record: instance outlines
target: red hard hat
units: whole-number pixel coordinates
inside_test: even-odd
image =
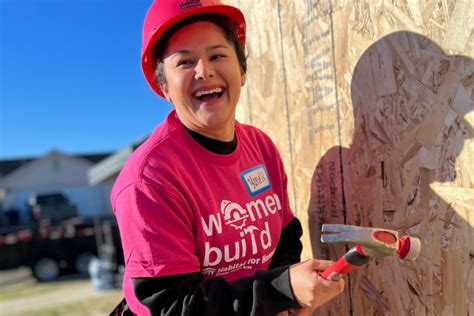
[[[237,38],[245,45],[245,36],[246,26],[245,19],[242,12],[238,9],[232,6],[222,4],[221,0],[155,0],[149,9],[145,18],[142,33],[142,69],[149,84],[156,93],[162,97],[164,96],[157,83],[155,78],[154,69],[156,62],[156,58],[153,54],[153,49],[156,43],[167,29],[177,22],[189,16],[205,13],[213,13],[226,16],[237,24]]]

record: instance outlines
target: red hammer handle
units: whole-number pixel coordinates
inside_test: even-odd
[[[360,246],[357,246],[352,248],[334,264],[320,274],[320,276],[326,279],[333,280],[338,280],[341,276],[349,273],[354,270],[355,270],[368,263],[371,258],[365,254]]]
[[[347,274],[354,270],[358,269],[360,266],[349,264],[345,259],[343,255],[335,264],[334,264],[320,274],[321,277],[327,279],[332,280],[336,280],[340,279],[341,275]]]

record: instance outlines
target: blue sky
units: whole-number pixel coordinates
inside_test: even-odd
[[[44,155],[54,149],[70,154],[85,154],[117,150],[151,132],[166,116],[172,107],[152,92],[142,74],[140,64],[141,34],[142,21],[152,0],[0,0],[0,159],[18,158]]]

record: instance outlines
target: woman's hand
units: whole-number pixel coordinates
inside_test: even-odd
[[[295,297],[303,308],[299,310],[295,310],[296,315],[310,315],[313,310],[327,302],[339,294],[344,290],[344,280],[342,279],[335,281],[327,280],[319,276],[319,273],[330,267],[335,262],[324,260],[311,259],[306,261],[290,266],[289,271],[291,284]]]

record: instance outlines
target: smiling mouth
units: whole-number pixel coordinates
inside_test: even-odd
[[[225,91],[225,89],[221,88],[217,88],[207,91],[200,91],[194,94],[194,97],[203,102],[213,101],[217,100],[222,97],[222,96]]]

